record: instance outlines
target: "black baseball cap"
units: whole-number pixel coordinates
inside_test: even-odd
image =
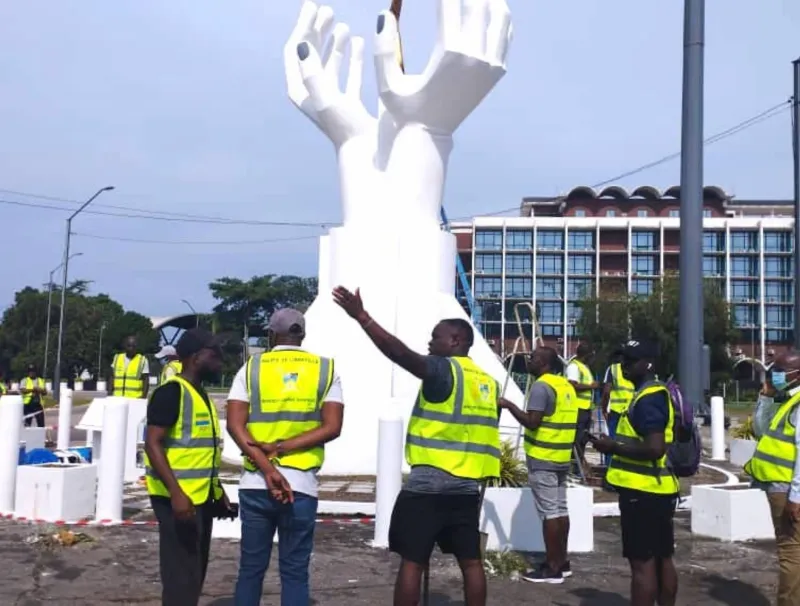
[[[656,342],[647,340],[638,340],[634,339],[626,342],[621,347],[614,351],[614,355],[618,355],[630,360],[655,359],[660,356],[660,348]]]
[[[224,340],[220,335],[214,335],[205,329],[199,328],[194,328],[184,332],[176,344],[175,348],[178,358],[182,360],[204,349],[213,349],[220,350]]]

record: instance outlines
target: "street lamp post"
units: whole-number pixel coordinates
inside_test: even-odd
[[[100,379],[100,374],[102,366],[102,353],[103,333],[106,328],[106,323],[104,322],[101,326],[99,336],[98,356],[98,360],[96,378],[98,383]]]
[[[188,306],[193,313],[196,317],[196,327],[199,326],[199,316],[196,310],[187,299],[182,299],[181,301]]]
[[[47,370],[49,347],[49,333],[51,321],[52,288],[53,284],[53,274],[63,266],[63,261],[57,267],[50,271],[48,283],[48,298],[47,311],[45,348],[44,355],[44,360],[42,370],[42,377],[47,378]],[[80,256],[84,253],[79,252],[69,256],[71,258]]]
[[[53,389],[53,394],[56,401],[59,401],[60,393],[61,367],[61,360],[63,337],[66,300],[66,293],[68,276],[69,252],[72,220],[79,214],[93,201],[103,193],[114,189],[114,186],[107,186],[99,190],[70,215],[66,223],[66,230],[62,280],[61,301],[59,327],[57,345],[57,356],[56,365],[54,370]]]

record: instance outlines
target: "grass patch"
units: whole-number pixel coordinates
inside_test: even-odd
[[[502,551],[487,551],[484,560],[484,565],[487,575],[515,580],[523,573],[527,570],[528,566],[526,559],[519,553],[507,549]]]

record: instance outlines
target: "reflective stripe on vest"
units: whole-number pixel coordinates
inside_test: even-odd
[[[499,415],[497,405],[499,386],[493,378],[485,373],[468,357],[454,357],[449,359],[453,381],[453,388],[447,400],[437,403],[428,402],[420,388],[408,427],[405,451],[408,464],[412,466],[422,465],[435,467],[458,477],[477,480],[490,477],[499,477],[500,463]]]
[[[247,428],[256,441],[270,443],[287,440],[319,427],[322,419],[321,408],[333,380],[334,365],[332,360],[300,350],[279,350],[252,356],[246,366],[247,383],[250,406]],[[324,459],[324,447],[319,446],[308,450],[292,452],[274,459],[278,465],[304,470],[316,469],[322,466]],[[256,471],[256,467],[245,457],[243,466],[249,471]]]
[[[178,360],[171,360],[162,368],[160,379],[160,383],[164,383],[170,378],[182,372],[182,363]]]
[[[588,385],[594,382],[594,379],[591,371],[584,363],[577,359],[573,359],[570,363],[575,365],[578,369],[580,373],[580,378],[578,382],[583,385]],[[578,391],[576,390],[577,405],[578,409],[586,410],[592,407],[593,390],[589,389],[590,390]]]
[[[535,430],[526,429],[524,448],[527,456],[533,459],[555,463],[568,464],[571,456],[577,428],[578,407],[575,389],[565,378],[552,374],[545,374],[536,379],[551,387],[555,393],[555,404],[553,413],[543,419],[539,427]]]
[[[625,458],[615,454],[612,458],[606,476],[608,483],[614,486],[656,494],[671,495],[679,493],[680,487],[678,480],[667,467],[667,458],[666,454],[655,461],[644,461]],[[665,431],[665,443],[668,448],[673,439],[674,412],[667,388],[663,383],[652,382],[645,385],[634,395],[633,401],[626,414],[622,415],[619,420],[615,440],[624,444],[640,444],[644,439],[637,434],[630,421],[630,417],[638,401],[645,396],[663,391],[666,397],[669,417]]]
[[[180,487],[195,505],[205,503],[211,495],[216,499],[222,497],[222,489],[218,479],[218,472],[221,461],[221,445],[220,429],[216,407],[206,401],[188,381],[179,377],[173,377],[165,383],[178,382],[181,388],[181,402],[178,420],[162,442],[168,463]],[[145,457],[147,490],[150,495],[169,497],[170,493],[150,464],[148,457]]]
[[[125,364],[126,354],[120,353],[115,356],[113,364],[114,373],[113,382],[113,386],[114,396],[118,396],[134,398],[142,398],[144,395],[144,383],[142,378],[145,359],[141,354],[137,354]]]
[[[769,428],[758,441],[755,453],[745,466],[744,470],[757,481],[775,483],[791,483],[797,452],[795,438],[796,429],[792,424],[791,417],[800,402],[800,393],[793,396],[778,408],[771,421]]]
[[[612,411],[623,415],[627,410],[633,397],[635,389],[633,383],[624,378],[622,373],[621,364],[617,363],[611,366],[610,370],[611,374],[612,388],[610,392],[609,402],[609,406]]]
[[[26,377],[22,382],[21,389],[32,389],[35,387],[42,389],[46,388],[45,387],[45,381],[41,378],[31,379],[30,377]],[[23,405],[30,404],[34,396],[35,395],[31,393],[27,393],[22,395]],[[36,395],[40,398],[40,404],[41,402],[41,396]]]

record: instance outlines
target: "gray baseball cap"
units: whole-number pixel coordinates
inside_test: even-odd
[[[267,329],[278,335],[282,335],[295,334],[300,332],[305,333],[305,321],[304,316],[300,311],[290,308],[285,308],[275,311],[270,317]],[[298,327],[299,331],[296,329],[292,330],[294,327]]]

